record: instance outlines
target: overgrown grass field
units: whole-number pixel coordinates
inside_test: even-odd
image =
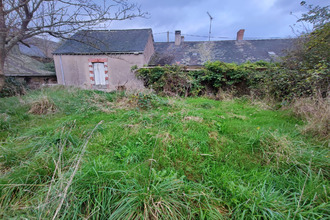
[[[246,97],[219,101],[203,98],[167,98],[157,96],[149,92],[139,93],[108,93],[59,87],[55,87],[31,92],[22,97],[0,98],[0,219],[7,219],[329,219],[329,140],[325,138],[318,138],[309,133],[302,132],[305,125],[304,121],[294,116],[290,110],[273,110],[261,102],[252,101]]]

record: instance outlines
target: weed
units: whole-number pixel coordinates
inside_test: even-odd
[[[311,98],[299,98],[294,101],[291,105],[291,107],[295,115],[304,119],[308,123],[303,127],[303,132],[307,132],[316,135],[318,135],[326,139],[330,138],[329,137],[330,129],[329,125],[330,123],[330,101],[329,97],[327,98],[322,98],[320,94],[319,95]]]
[[[31,106],[29,112],[29,113],[33,114],[42,115],[47,114],[51,114],[55,112],[56,111],[56,107],[54,103],[51,99],[46,96],[45,96],[38,98],[38,100],[34,100],[31,104]]]
[[[22,95],[26,94],[27,88],[26,84],[20,81],[13,77],[6,77],[5,81],[5,85],[0,92],[0,98],[2,97],[6,97]]]
[[[167,106],[168,102],[149,91],[143,91],[145,92],[129,93],[125,94],[122,96],[117,98],[116,103],[116,107],[122,109],[126,109],[135,108],[138,110],[148,110],[161,106]]]
[[[260,138],[260,145],[262,152],[262,156],[265,163],[268,164],[272,163],[273,164],[277,167],[281,167],[279,163],[290,164],[296,164],[298,163],[296,157],[300,157],[297,149],[296,148],[288,138],[284,136],[280,136],[278,133],[274,132],[267,132],[263,134],[262,134]]]
[[[0,114],[0,131],[4,131],[9,129],[10,127],[9,118],[10,116],[4,113],[2,114]]]

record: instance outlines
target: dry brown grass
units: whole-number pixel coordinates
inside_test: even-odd
[[[4,121],[8,121],[10,117],[8,114],[4,113],[0,113],[0,120]]]
[[[262,136],[261,140],[260,138],[260,143],[262,147],[263,155],[263,159],[266,164],[276,164],[276,167],[280,167],[280,164],[283,163],[289,164],[293,164],[297,163],[296,158],[298,154],[298,152],[296,148],[288,138],[289,137],[279,135],[277,132],[270,132],[266,135]]]
[[[307,123],[302,130],[305,133],[311,133],[320,136],[324,138],[329,138],[330,111],[330,101],[329,97],[323,98],[319,95],[311,98],[300,98],[295,100],[291,105],[291,107],[295,115],[305,120]]]
[[[42,96],[36,100],[31,102],[30,107],[29,113],[37,115],[42,115],[55,113],[57,110],[57,109],[54,103],[50,98],[46,96]]]
[[[215,96],[216,101],[217,100],[226,101],[230,101],[234,99],[235,97],[236,92],[235,90],[225,91],[224,91],[220,89]]]
[[[152,94],[153,92],[152,90],[144,89],[142,90],[132,91],[128,90],[124,92],[124,95],[118,95],[116,100],[115,100],[113,108],[120,109],[128,110],[133,108],[137,108],[139,105],[138,106],[139,95],[140,93],[148,95]]]
[[[190,121],[190,120],[198,122],[202,122],[203,120],[204,119],[199,117],[193,116],[186,116],[185,118],[184,116],[184,121]]]
[[[239,115],[229,112],[231,113],[227,113],[229,118],[243,120],[245,120],[249,118],[243,115]]]
[[[121,109],[128,110],[134,108],[138,107],[137,106],[137,101],[132,99],[129,97],[119,97],[121,98],[117,98],[114,106],[117,109]]]
[[[95,92],[93,96],[89,101],[90,105],[95,107],[101,111],[105,113],[109,113],[113,112],[112,107],[113,107],[113,103],[112,103],[106,99],[107,98],[96,93]]]
[[[266,110],[271,110],[275,107],[277,102],[271,96],[267,95],[265,96],[261,99],[259,95],[252,90],[248,96],[244,96],[249,100],[252,105],[256,106],[261,109]]]
[[[157,134],[157,139],[161,140],[162,143],[169,143],[173,138],[173,137],[170,133],[166,132],[161,133]]]

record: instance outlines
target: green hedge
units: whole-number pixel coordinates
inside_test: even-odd
[[[250,81],[251,81],[250,76],[254,74],[276,66],[275,64],[269,63],[262,61],[254,63],[247,63],[239,65],[232,63],[226,63],[217,61],[215,62],[208,62],[199,70],[194,70],[188,71],[185,66],[171,65],[173,66],[167,65],[163,67],[159,66],[152,68],[142,68],[137,71],[137,76],[144,81],[145,86],[154,90],[158,93],[168,95],[193,96],[202,95],[206,93],[212,93],[216,94],[219,90],[226,90],[237,89],[242,91],[247,89]]]
[[[328,90],[329,80],[329,71],[326,65],[320,65],[316,66],[312,69],[302,70],[290,69],[279,63],[272,63],[261,61],[253,63],[249,62],[239,65],[232,63],[217,62],[208,62],[199,70],[188,71],[184,66],[175,65],[171,66],[167,65],[163,67],[158,66],[153,68],[142,68],[136,71],[137,77],[143,80],[146,87],[155,90],[157,93],[167,95],[192,96],[203,95],[207,93],[217,93],[221,90],[233,90],[238,91],[238,94],[245,94],[252,90],[261,96],[269,95],[278,100],[289,99],[300,96],[309,96],[319,92],[326,94]]]

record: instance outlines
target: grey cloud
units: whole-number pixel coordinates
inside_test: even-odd
[[[293,25],[297,20],[294,16],[290,15],[291,11],[298,16],[307,10],[300,5],[301,0],[229,0],[225,1],[213,0],[170,0],[166,1],[142,0],[139,3],[142,9],[150,13],[150,19],[134,19],[129,21],[119,22],[114,22],[111,28],[136,28],[149,27],[153,29],[156,41],[162,41],[166,40],[166,34],[157,34],[168,31],[173,32],[179,28],[184,34],[191,35],[207,36],[209,31],[209,18],[206,12],[209,11],[214,18],[212,22],[212,36],[217,37],[228,37],[228,39],[234,39],[237,31],[241,28],[246,29],[246,37],[251,38],[287,37],[293,34],[290,25]],[[326,1],[318,0],[307,1],[307,5],[311,3],[324,5]],[[186,36],[186,40],[207,40],[207,38]],[[219,40],[222,38],[215,38],[212,40]],[[173,34],[171,38],[173,41]]]

